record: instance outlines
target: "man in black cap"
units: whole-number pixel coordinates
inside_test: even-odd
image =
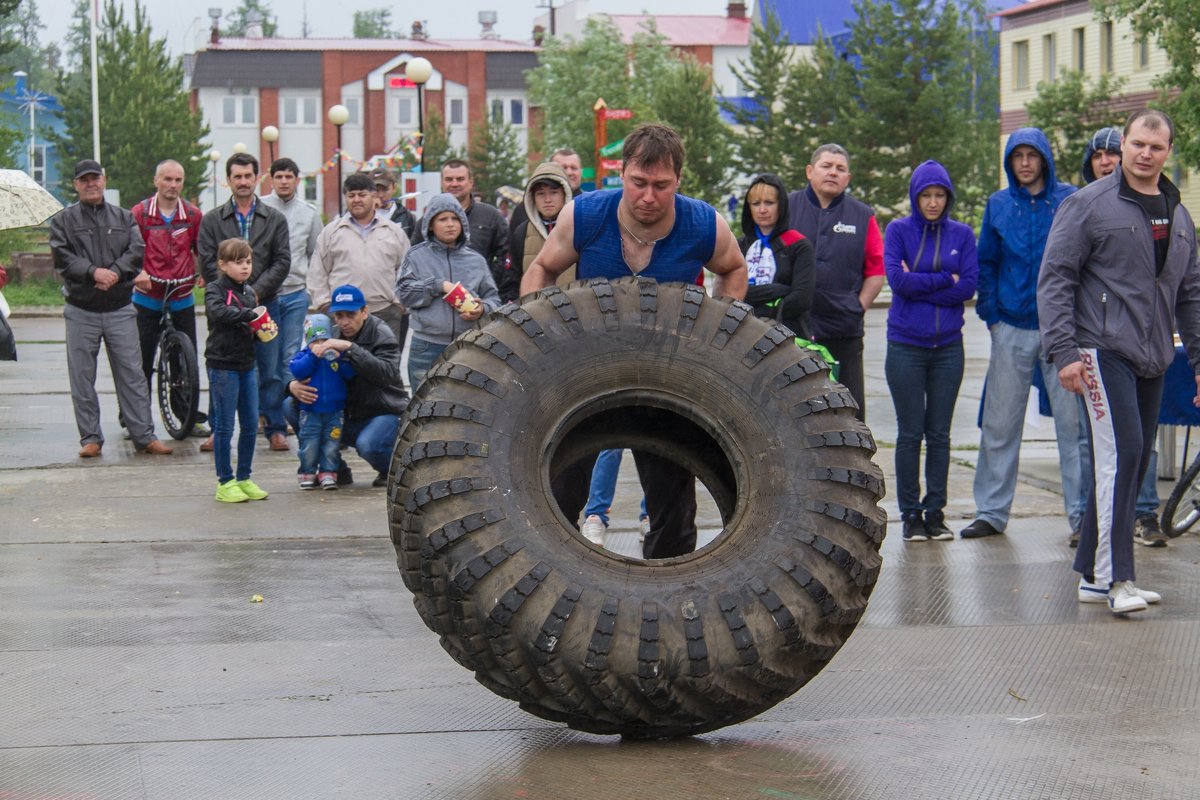
[[[144,248],[142,236],[131,212],[105,201],[106,178],[100,163],[86,158],[75,165],[73,185],[80,200],[62,210],[50,220],[50,244],[54,265],[63,282],[67,364],[74,411],[81,442],[80,458],[100,457],[104,439],[100,423],[100,407],[95,385],[98,353],[102,340],[106,349],[120,408],[137,452],[149,454],[169,454],[173,451],[156,438],[151,414],[147,379],[143,371],[136,312],[131,303],[134,278],[141,272]]]
[[[377,216],[399,225],[411,242],[417,222],[412,212],[402,203],[395,199],[395,195],[397,184],[394,174],[389,170],[383,167],[377,167],[368,173],[374,184],[376,196],[378,203]]]

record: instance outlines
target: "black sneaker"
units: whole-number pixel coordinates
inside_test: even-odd
[[[1150,547],[1166,547],[1169,539],[1161,529],[1157,517],[1151,514],[1138,516],[1135,522],[1134,540],[1142,545]]]
[[[965,539],[980,538],[990,536],[1003,535],[1003,532],[997,529],[983,519],[977,519],[960,531],[960,536]]]
[[[353,484],[353,478],[351,468],[343,461],[338,468],[336,474],[336,486],[344,486]]]
[[[952,530],[945,524],[944,517],[939,514],[937,515],[926,515],[925,522],[925,526],[929,539],[935,541],[946,541],[953,540],[955,536]]]
[[[923,542],[928,540],[929,536],[924,523],[920,516],[915,516],[911,518],[906,518],[902,520],[903,527],[902,538],[904,542]]]
[[[388,473],[385,471],[380,471],[372,482],[372,487],[378,488],[387,486],[388,480]]]
[[[1080,540],[1081,533],[1079,528],[1074,528],[1070,534],[1068,543],[1070,548],[1078,548]]]

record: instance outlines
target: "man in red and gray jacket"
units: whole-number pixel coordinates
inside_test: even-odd
[[[824,144],[817,148],[806,168],[807,188],[789,193],[789,227],[799,232],[814,245],[816,259],[816,285],[810,320],[812,339],[827,347],[840,364],[839,377],[859,406],[858,419],[865,420],[865,393],[863,367],[864,315],[882,289],[884,281],[883,242],[873,210],[869,206],[846,194],[851,175],[848,152],[839,144]]]
[[[155,194],[134,206],[132,213],[145,243],[145,251],[141,271],[134,279],[132,302],[136,309],[143,370],[150,387],[166,288],[153,280],[199,279],[196,261],[198,232],[202,216],[200,209],[180,197],[186,173],[181,164],[173,160],[164,160],[157,165],[154,177]],[[195,303],[191,287],[180,287],[173,291],[169,304],[171,323],[196,345]],[[206,419],[202,413],[191,434],[207,436],[208,432],[203,423]]]

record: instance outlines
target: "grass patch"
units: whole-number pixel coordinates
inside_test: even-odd
[[[30,278],[19,282],[9,283],[3,290],[5,298],[12,308],[16,308],[36,306],[61,306],[64,301],[61,291],[62,284],[55,278]]]

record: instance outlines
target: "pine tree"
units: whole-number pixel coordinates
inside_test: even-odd
[[[711,69],[699,63],[690,55],[684,55],[658,81],[655,110],[660,121],[672,127],[685,143],[685,154],[680,191],[684,194],[716,204],[723,198],[729,186],[733,162],[733,149],[731,132],[721,119],[717,104],[713,98]]]
[[[199,112],[191,110],[181,60],[170,56],[165,39],[154,37],[143,5],[135,0],[132,19],[126,20],[124,8],[110,0],[104,6],[105,35],[98,43],[101,158],[108,176],[108,187],[119,191],[122,204],[129,206],[153,193],[153,174],[158,161],[171,158],[184,165],[186,176],[184,195],[194,199],[204,185],[204,161],[199,161],[206,148],[200,142],[209,134]],[[81,81],[66,80],[59,89],[66,127],[64,134],[54,137],[66,172],[76,160],[93,156],[90,86],[90,61],[83,61]]]
[[[500,118],[489,114],[487,118],[473,124],[468,151],[468,160],[471,166],[475,188],[491,203],[495,190],[504,185],[523,186],[526,169],[526,156],[521,151],[519,140],[511,125]]]
[[[440,112],[435,106],[428,106],[425,112],[426,117],[424,123],[423,162],[426,171],[437,172],[445,161],[456,158],[466,159],[466,153],[450,145],[447,130]]]
[[[378,39],[399,38],[399,32],[392,28],[391,9],[387,8],[377,8],[353,12],[353,21],[352,34],[354,38],[369,39]]]
[[[791,48],[773,8],[769,6],[764,24],[754,28],[750,43],[749,60],[739,60],[731,70],[743,88],[748,105],[740,105],[727,99],[721,102],[742,129],[736,137],[738,164],[744,173],[778,172],[783,168],[781,159],[793,160],[798,154],[787,152],[783,146],[785,120],[783,112],[783,96],[791,65]]]
[[[262,26],[264,38],[275,38],[278,34],[278,25],[277,16],[272,13],[268,0],[244,0],[240,6],[226,15],[226,25],[222,32],[224,36],[235,38],[245,36],[249,15],[253,12],[257,13]]]

